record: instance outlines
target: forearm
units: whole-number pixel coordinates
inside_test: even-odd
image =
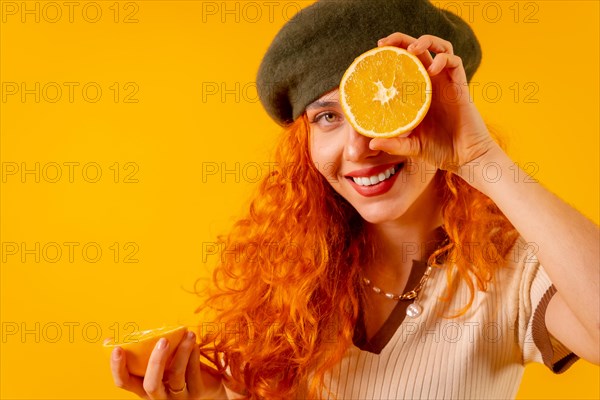
[[[597,225],[538,183],[512,161],[500,147],[495,147],[479,159],[466,165],[457,173],[474,187],[492,199],[526,241],[534,244],[538,249],[536,255],[571,311],[593,337],[598,337],[600,322],[600,286],[599,282],[600,268],[600,232]],[[480,173],[493,171],[494,173]]]

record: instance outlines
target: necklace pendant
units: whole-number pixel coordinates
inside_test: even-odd
[[[413,303],[408,306],[406,310],[406,314],[408,317],[415,318],[421,315],[422,311],[422,307],[418,304],[417,303]]]

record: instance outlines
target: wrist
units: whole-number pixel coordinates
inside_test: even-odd
[[[470,185],[476,189],[489,196],[489,191],[493,188],[492,184],[498,183],[506,173],[506,170],[510,168],[514,164],[512,161],[500,146],[495,142],[488,150],[478,157],[460,166],[455,173]]]

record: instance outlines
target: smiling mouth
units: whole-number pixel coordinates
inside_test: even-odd
[[[361,177],[346,177],[346,179],[353,180],[357,185],[362,186],[373,186],[385,181],[389,179],[400,171],[403,167],[405,163],[401,163],[387,169],[381,173],[369,176]]]

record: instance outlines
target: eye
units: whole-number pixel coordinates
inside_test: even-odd
[[[330,111],[326,111],[316,115],[311,122],[318,125],[322,128],[332,128],[340,124],[343,120],[343,116],[336,112]]]
[[[336,116],[334,113],[330,112],[326,113],[324,113],[321,118],[326,122],[331,123],[335,122],[336,120]]]

